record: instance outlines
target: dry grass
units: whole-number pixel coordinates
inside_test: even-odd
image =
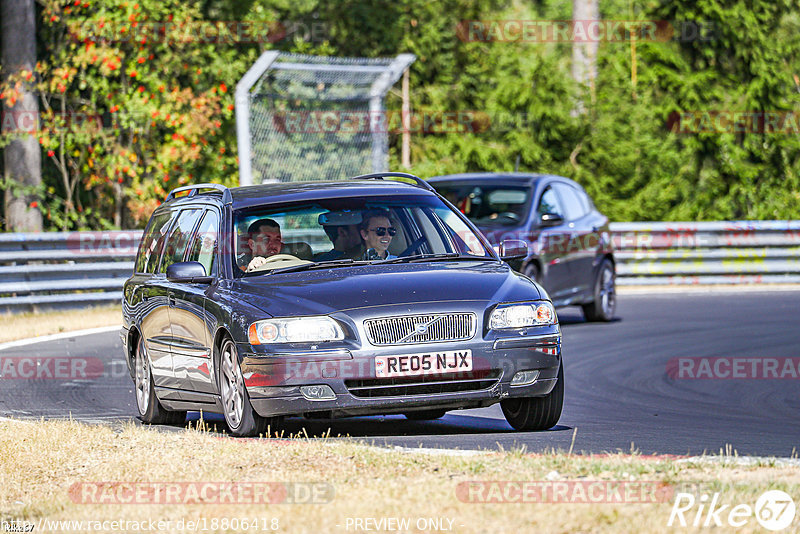
[[[130,425],[117,429],[65,421],[28,423],[0,421],[0,519],[36,520],[171,520],[174,526],[179,519],[248,518],[277,519],[280,533],[364,532],[354,528],[354,518],[410,518],[410,532],[433,531],[415,526],[419,518],[446,518],[453,521],[451,530],[458,533],[591,532],[674,532],[676,528],[666,526],[673,502],[650,504],[484,504],[461,502],[455,492],[460,481],[522,480],[529,481],[562,480],[574,481],[603,480],[658,481],[673,485],[698,482],[703,492],[721,492],[721,503],[753,503],[766,489],[781,489],[800,498],[800,466],[778,467],[764,463],[753,466],[723,466],[713,463],[640,458],[634,455],[580,456],[561,454],[528,455],[518,451],[461,456],[432,455],[380,449],[346,441],[317,441],[241,440],[217,437],[202,431],[159,432],[149,428]],[[77,504],[67,493],[72,483],[105,481],[130,482],[214,482],[229,481],[278,482],[324,482],[332,485],[335,497],[327,504]],[[737,532],[763,531],[754,518]],[[690,527],[676,529],[687,533],[699,530]],[[717,531],[731,531],[727,525]]]
[[[59,311],[36,313],[6,314],[0,315],[0,323],[3,327],[0,331],[0,343],[34,337],[97,327],[122,325],[122,313],[119,305],[112,306],[92,307],[79,310]]]

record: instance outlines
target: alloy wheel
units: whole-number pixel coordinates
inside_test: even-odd
[[[221,369],[222,373],[221,382],[221,393],[225,416],[228,423],[232,428],[238,428],[241,423],[243,415],[244,397],[244,380],[238,364],[238,358],[233,344],[230,340],[226,340],[222,348],[221,357]]]
[[[151,377],[149,363],[144,346],[144,342],[140,340],[137,346],[135,361],[135,381],[137,405],[140,415],[144,415],[148,411],[150,399],[150,383]]]
[[[615,278],[612,268],[608,265],[606,265],[603,270],[601,279],[599,296],[602,309],[605,316],[609,318],[613,317],[615,310],[616,302]]]

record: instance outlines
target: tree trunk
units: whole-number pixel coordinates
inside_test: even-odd
[[[596,61],[599,44],[597,40],[587,40],[583,41],[573,40],[572,76],[582,90],[588,87],[593,94],[594,88],[594,83],[597,73]],[[598,0],[573,0],[573,24],[587,28],[591,21],[599,21],[599,15]],[[582,113],[585,108],[583,103],[580,99],[576,106],[575,113]]]
[[[42,215],[38,208],[31,208],[30,204],[37,198],[33,191],[41,185],[41,153],[37,138],[29,133],[17,132],[19,134],[4,149],[4,179],[6,186],[5,199],[6,228],[10,231],[42,231]],[[2,22],[2,75],[6,77],[23,69],[33,73],[36,63],[36,37],[34,0],[0,0],[0,18]],[[37,96],[27,87],[23,86],[15,105],[10,107],[3,103],[3,113],[10,113],[13,118],[25,112],[36,118],[34,128],[39,128]],[[3,121],[3,133],[7,133],[6,128],[14,128],[15,121]]]
[[[402,83],[402,105],[401,109],[402,121],[402,137],[401,164],[405,169],[411,169],[410,156],[410,126],[411,122],[410,111],[409,82],[409,67],[403,72]]]

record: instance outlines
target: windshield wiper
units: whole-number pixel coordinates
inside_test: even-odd
[[[401,263],[453,260],[487,261],[493,259],[482,256],[461,255],[457,253],[446,253],[442,254],[423,254],[394,258],[386,260],[354,260],[349,258],[316,262],[272,269],[260,269],[243,275],[247,277],[260,274],[278,274],[298,272],[317,269],[341,267],[360,265],[371,265]]]
[[[451,260],[469,260],[488,261],[493,259],[483,256],[462,255],[458,253],[443,253],[441,254],[420,254],[389,259],[377,262],[381,264],[394,263],[423,262]]]
[[[270,274],[289,273],[317,269],[349,266],[354,265],[364,265],[372,263],[372,262],[364,260],[355,260],[347,258],[346,259],[330,260],[279,268],[269,271]]]

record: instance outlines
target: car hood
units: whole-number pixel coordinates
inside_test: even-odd
[[[472,300],[492,302],[533,300],[546,297],[533,282],[513,271],[507,264],[494,261],[453,261],[449,262],[354,266],[302,272],[258,276],[239,279],[231,288],[240,298],[274,316],[288,316],[326,314],[356,308],[441,301],[459,301]]]

